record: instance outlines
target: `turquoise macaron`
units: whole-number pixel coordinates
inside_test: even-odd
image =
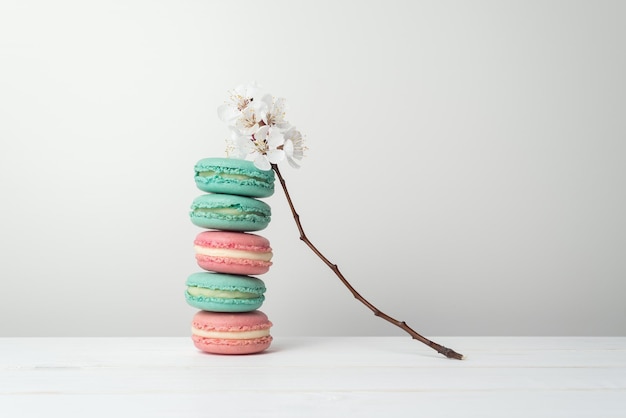
[[[258,231],[266,228],[270,221],[271,217],[271,210],[270,206],[263,202],[254,198],[236,195],[222,194],[206,194],[200,196],[193,200],[190,212],[190,218],[193,224],[205,228],[232,231]]]
[[[206,158],[197,162],[195,166],[195,182],[198,188],[203,191],[213,193],[221,193],[261,198],[271,196],[274,192],[274,184],[275,178],[274,171],[270,170],[259,170],[252,162],[244,160],[231,158]]]
[[[247,312],[255,310],[263,304],[266,288],[263,281],[255,277],[207,272],[198,272],[189,276],[186,282],[187,288],[185,292],[185,297],[188,304],[202,310],[216,312]]]

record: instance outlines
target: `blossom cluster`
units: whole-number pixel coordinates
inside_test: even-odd
[[[303,157],[305,149],[302,134],[285,120],[286,102],[285,98],[276,98],[269,94],[264,94],[259,87],[252,85],[242,85],[229,92],[230,96],[228,100],[218,108],[218,118],[227,123],[230,131],[227,150],[229,157],[246,159],[254,162],[255,166],[263,170],[269,170],[272,164],[277,164],[286,159],[291,166],[299,169],[299,162]]]

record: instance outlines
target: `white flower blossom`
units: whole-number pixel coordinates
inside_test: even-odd
[[[252,147],[248,146],[248,156],[254,161],[254,165],[263,170],[268,170],[271,168],[271,164],[277,164],[285,158],[285,151],[283,151],[282,146],[285,140],[283,136],[278,129],[274,129],[266,125],[260,127],[258,131],[254,134],[254,139],[252,142]]]
[[[240,117],[244,110],[250,107],[255,108],[259,111],[266,111],[267,104],[260,100],[255,100],[260,94],[260,89],[257,85],[254,84],[250,85],[241,85],[229,92],[230,94],[229,100],[222,105],[218,107],[218,117],[223,121],[230,124]]]
[[[253,107],[249,106],[242,111],[240,116],[235,120],[235,127],[244,135],[252,135],[260,128],[260,124],[262,121],[262,113]]]
[[[303,138],[301,133],[293,127],[284,133],[284,141],[283,149],[288,162],[291,166],[295,168],[299,168],[301,166],[295,161],[303,159],[304,154],[304,150],[305,150]]]
[[[262,119],[265,124],[273,127],[275,126],[283,130],[288,129],[291,125],[285,120],[286,106],[286,99],[282,98],[275,99],[269,94],[262,97],[261,100],[265,105],[266,110]]]
[[[229,92],[229,100],[218,108],[218,115],[221,120],[227,123],[230,131],[230,137],[227,141],[227,153],[228,157],[246,159],[254,162],[255,166],[263,170],[270,170],[272,164],[277,164],[286,158],[289,164],[295,168],[299,168],[299,162],[303,157],[305,149],[302,134],[289,124],[285,118],[286,108],[286,100],[282,98],[276,98],[268,94],[262,95],[258,86],[254,85],[242,85]]]
[[[226,140],[227,145],[226,150],[227,156],[230,158],[245,159],[247,155],[247,146],[246,142],[252,142],[252,136],[248,136],[242,135],[234,126],[229,126],[230,134],[230,138]]]

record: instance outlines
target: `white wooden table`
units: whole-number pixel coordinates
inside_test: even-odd
[[[464,354],[468,359],[461,361],[447,359],[408,337],[278,338],[266,354],[247,356],[218,356],[199,353],[186,338],[0,338],[0,417],[221,417],[499,417],[591,417],[595,418],[626,417],[626,338],[437,338],[433,339]]]

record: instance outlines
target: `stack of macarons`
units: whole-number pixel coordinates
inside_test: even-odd
[[[185,296],[188,304],[201,310],[195,314],[192,323],[192,338],[195,346],[202,351],[219,354],[248,354],[262,352],[270,346],[272,339],[269,331],[272,324],[264,313],[258,310],[264,301],[265,286],[263,281],[253,276],[266,273],[271,266],[272,250],[267,239],[252,232],[264,229],[270,222],[271,211],[269,205],[257,199],[271,196],[274,191],[274,172],[260,170],[250,161],[226,158],[207,158],[199,161],[195,166],[195,181],[198,188],[207,193],[195,198],[191,206],[190,217],[193,224],[205,229],[196,236],[194,243],[197,263],[204,271],[192,274],[187,278]]]

